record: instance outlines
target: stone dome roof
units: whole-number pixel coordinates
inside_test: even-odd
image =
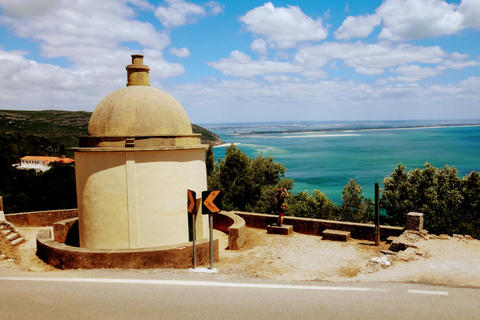
[[[143,55],[132,55],[132,64],[126,67],[128,80],[127,87],[114,91],[105,97],[97,106],[90,119],[87,137],[80,137],[80,147],[148,148],[168,148],[178,146],[191,146],[200,144],[200,135],[192,133],[191,123],[183,107],[170,95],[158,89],[151,87],[149,81],[149,67],[143,64]]]
[[[115,91],[106,96],[98,105],[92,115],[89,123],[88,134],[92,136],[153,136],[176,135],[192,135],[191,123],[186,113],[180,104],[170,95],[158,89],[146,86],[130,86]]]
[[[132,65],[127,66],[128,76],[128,82],[127,87],[117,90],[109,94],[98,104],[91,117],[88,129],[89,136],[127,136],[131,137],[138,136],[190,135],[192,134],[191,123],[183,107],[170,95],[158,89],[150,87],[148,74],[149,68],[143,64],[143,55],[132,55]]]

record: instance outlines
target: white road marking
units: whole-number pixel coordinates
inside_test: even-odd
[[[409,293],[423,294],[436,295],[442,295],[447,296],[449,295],[448,292],[444,291],[433,291],[415,290],[408,290]]]
[[[375,288],[351,287],[321,286],[297,285],[265,284],[239,283],[218,282],[202,281],[189,281],[167,280],[155,280],[133,279],[107,279],[85,278],[47,278],[13,277],[0,277],[0,280],[15,281],[34,281],[57,282],[73,282],[96,283],[107,283],[130,284],[141,284],[164,285],[191,286],[223,287],[246,288],[275,289],[313,290],[336,291],[351,291],[374,292],[391,292],[387,289]]]

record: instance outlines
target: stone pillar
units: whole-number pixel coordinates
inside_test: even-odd
[[[420,231],[423,230],[423,213],[411,212],[407,214],[406,230],[416,231]]]
[[[4,211],[3,204],[3,197],[0,196],[0,211]]]

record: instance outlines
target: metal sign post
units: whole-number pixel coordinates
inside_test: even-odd
[[[188,213],[192,215],[192,219],[193,245],[193,269],[196,269],[196,223],[197,211],[196,198],[196,194],[195,192],[191,190],[187,190],[187,194],[188,204],[187,202]]]
[[[202,215],[209,214],[209,224],[210,232],[209,236],[210,240],[210,269],[213,270],[213,214],[221,211],[222,204],[221,206],[222,195],[220,190],[214,191],[208,191],[202,192]]]
[[[379,187],[378,183],[375,183],[375,246],[380,246],[380,228],[379,209]]]

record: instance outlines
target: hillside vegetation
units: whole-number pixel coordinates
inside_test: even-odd
[[[79,111],[75,112],[71,111],[45,110],[46,111],[24,111],[0,110],[0,133],[12,133],[24,135],[32,135],[37,137],[46,138],[66,151],[67,155],[73,157],[72,153],[68,151],[69,148],[78,146],[78,137],[88,135],[88,124],[92,112]],[[199,126],[192,124],[192,132],[201,134],[202,143],[216,145],[223,143],[219,136]]]

